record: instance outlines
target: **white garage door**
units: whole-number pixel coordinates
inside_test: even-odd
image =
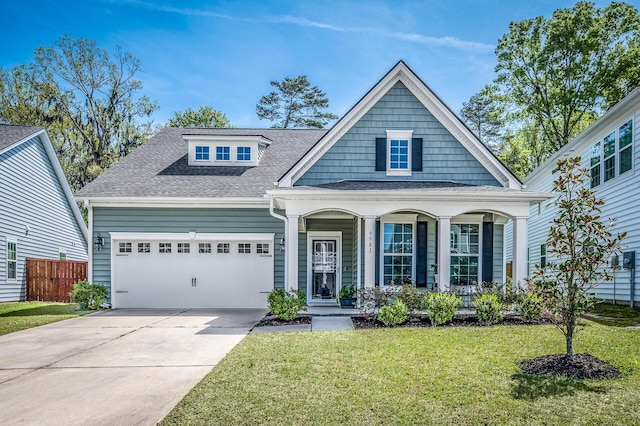
[[[273,234],[134,234],[112,233],[112,303],[115,308],[266,308],[266,295],[273,287]]]

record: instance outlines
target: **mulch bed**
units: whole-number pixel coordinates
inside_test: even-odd
[[[375,316],[370,316],[353,316],[352,319],[355,329],[382,328],[387,327],[375,318]],[[460,316],[454,318],[452,322],[440,326],[438,327],[483,326],[487,325],[477,320],[476,316]],[[506,316],[498,325],[530,325],[551,324],[550,320],[544,319],[526,321],[516,316]],[[397,327],[430,327],[432,322],[426,317],[412,317],[405,323]]]
[[[292,320],[288,321],[279,318],[269,313],[257,324],[258,327],[263,326],[271,326],[294,325],[302,325],[311,324],[311,316],[300,316]]]
[[[522,361],[518,364],[522,371],[529,374],[563,376],[578,379],[598,379],[621,378],[622,375],[618,369],[607,362],[586,353],[570,355],[560,354],[548,355]]]

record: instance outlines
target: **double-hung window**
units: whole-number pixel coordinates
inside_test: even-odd
[[[216,147],[216,160],[219,161],[229,161],[230,159],[230,147],[228,146],[220,146]]]
[[[480,224],[451,224],[451,230],[450,234],[451,240],[451,285],[474,285],[478,284],[479,270],[480,238]]]
[[[7,241],[7,280],[15,280],[17,277],[17,241]]]
[[[209,161],[210,157],[210,150],[209,146],[196,146],[195,149],[195,160],[200,161]]]
[[[627,171],[632,169],[633,154],[632,147],[633,136],[632,127],[632,120],[629,120],[628,122],[622,125],[619,129],[619,174],[625,173]]]
[[[604,182],[605,182],[615,177],[616,169],[615,163],[616,157],[615,155],[616,151],[616,136],[615,132],[613,132],[604,138]]]
[[[251,147],[245,146],[241,146],[237,147],[237,161],[251,161]]]
[[[591,189],[601,184],[601,144],[602,143],[598,142],[590,148],[590,167],[591,185]]]
[[[413,275],[413,223],[383,223],[383,281],[384,285],[390,285],[392,280],[394,284],[412,283]]]

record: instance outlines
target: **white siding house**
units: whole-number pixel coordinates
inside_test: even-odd
[[[638,146],[640,139],[640,89],[636,89],[608,111],[585,131],[560,150],[527,177],[524,182],[529,190],[551,192],[557,160],[563,158],[579,156],[582,160],[582,167],[589,169],[592,178],[590,184],[597,197],[602,198],[605,203],[602,209],[602,219],[617,218],[614,232],[628,232],[624,242],[624,252],[629,253],[640,251],[640,170],[640,156],[638,152]],[[544,245],[553,219],[557,212],[554,198],[531,206],[527,232],[527,244],[529,259],[529,274],[533,271],[534,265],[539,263],[544,253]],[[640,304],[640,287],[632,280],[633,272],[628,266],[636,267],[636,263],[624,265],[621,257],[618,261],[620,269],[614,273],[614,280],[600,284],[595,290],[596,296],[601,299],[621,301]],[[508,235],[511,231],[511,222],[505,227]],[[511,251],[507,249],[507,261],[511,260]]]

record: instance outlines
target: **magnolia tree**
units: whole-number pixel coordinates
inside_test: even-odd
[[[609,266],[609,259],[614,255],[621,254],[621,242],[627,233],[612,234],[611,230],[614,225],[614,220],[610,219],[605,224],[601,219],[601,211],[604,201],[597,198],[589,188],[589,171],[580,167],[580,157],[558,160],[558,177],[553,183],[553,191],[558,194],[556,202],[558,212],[546,242],[547,252],[551,258],[545,266],[537,265],[534,276],[557,327],[565,335],[567,355],[573,356],[573,339],[579,319],[592,305],[593,301],[589,294],[592,289],[601,283],[612,279],[612,270]]]

